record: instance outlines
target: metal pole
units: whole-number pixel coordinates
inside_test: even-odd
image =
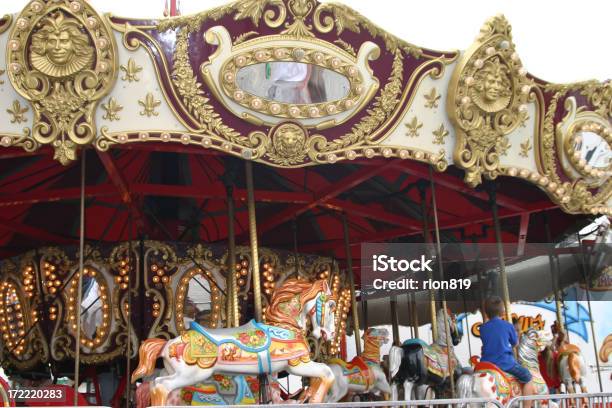
[[[235,233],[234,223],[235,213],[235,209],[233,197],[233,186],[227,184],[226,188],[227,194],[228,226],[228,236],[227,283],[226,282],[227,290],[227,327],[239,327],[238,297],[237,292],[236,266]]]
[[[558,258],[551,247],[552,245],[552,237],[550,229],[550,221],[547,213],[543,212],[544,222],[547,243],[548,243],[549,260],[551,273],[552,288],[554,293],[554,297],[556,309],[556,315],[558,324],[560,329],[565,327],[564,320],[562,312],[563,308],[559,294],[559,272],[557,268],[557,262]]]
[[[80,226],[79,249],[79,272],[77,288],[77,309],[76,313],[77,319],[76,339],[75,348],[76,346],[75,355],[74,400],[74,406],[78,406],[79,384],[79,378],[81,331],[81,311],[82,293],[84,262],[84,251],[85,229],[85,186],[86,164],[86,150],[82,149],[81,166],[81,177],[80,212]]]
[[[255,313],[255,318],[257,322],[263,322],[261,292],[261,286],[259,265],[258,244],[256,221],[256,215],[254,194],[253,173],[252,161],[245,161],[246,175],[248,208],[249,226],[250,241],[252,264],[252,275]]]
[[[426,185],[422,184],[419,187],[421,199],[421,210],[423,218],[423,231],[425,247],[428,248],[430,243],[431,243],[429,231],[429,218],[426,200]],[[438,335],[436,323],[437,319],[437,315],[435,293],[433,289],[429,289],[430,316],[431,324],[432,338],[434,342],[438,340]],[[433,271],[427,271],[427,278],[431,280],[433,279]]]
[[[397,307],[397,300],[396,296],[392,296],[390,300],[390,304],[392,323],[393,343],[396,347],[400,345],[399,324],[398,314]]]
[[[512,323],[510,305],[510,299],[507,275],[506,273],[504,252],[501,240],[501,231],[497,205],[495,188],[494,187],[489,190],[490,199],[490,203],[493,215],[494,227],[500,270],[500,275],[502,287],[502,296],[505,306],[506,314],[506,318],[509,323]]]
[[[442,306],[445,326],[447,358],[448,360],[449,373],[451,390],[451,397],[455,398],[455,386],[454,371],[452,365],[451,349],[450,342],[452,341],[450,331],[450,326],[446,298],[444,291],[441,291],[442,299]],[[429,170],[432,199],[432,205],[434,214],[434,218],[436,238],[436,245],[440,278],[440,279],[444,279],[444,275],[442,258],[440,234],[438,216],[435,185],[433,178],[433,171],[430,165]]]
[[[352,266],[352,259],[350,247],[349,233],[347,216],[343,212],[342,217],[345,251],[346,255],[347,273],[349,280],[351,299],[351,310],[355,344],[356,350],[356,354],[360,355],[362,352],[360,336],[360,327],[357,306],[353,271]],[[365,320],[365,313],[364,318]]]
[[[585,288],[587,297],[587,301],[590,325],[596,364],[598,379],[599,386],[600,392],[603,392],[603,388],[601,375],[601,371],[599,359],[597,343],[595,335],[594,323],[593,318],[591,307],[590,288],[591,270],[590,266],[590,262],[587,261],[585,249],[581,238],[579,234],[577,234],[578,240],[580,247],[582,255],[583,261],[583,268],[585,283]]]
[[[131,372],[131,334],[132,330],[131,317],[131,297],[134,267],[132,265],[132,255],[133,247],[132,249],[133,226],[132,216],[130,213],[129,220],[130,235],[128,245],[128,262],[129,270],[127,276],[133,275],[128,281],[127,302],[128,307],[126,311],[127,329],[127,354],[126,375],[129,376]],[[130,400],[131,386],[130,382],[126,380],[126,408],[130,408],[131,405]]]
[[[411,292],[410,297],[411,307],[413,315],[413,319],[414,338],[420,338],[419,335],[419,319],[417,305],[416,298],[416,294]]]

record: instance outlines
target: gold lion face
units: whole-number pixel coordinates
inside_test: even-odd
[[[277,129],[274,135],[274,144],[277,152],[285,157],[292,157],[300,154],[305,142],[305,133],[299,126],[292,124],[284,124]]]

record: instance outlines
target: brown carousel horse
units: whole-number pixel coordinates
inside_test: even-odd
[[[554,338],[553,344],[549,346],[544,350],[543,354],[545,361],[546,377],[556,384],[561,383],[565,385],[565,391],[572,394],[576,392],[576,386],[579,386],[581,392],[586,393],[587,389],[584,383],[584,378],[587,372],[584,358],[578,346],[568,343],[565,331],[561,328],[556,320],[551,328]]]
[[[336,305],[326,280],[318,280],[313,283],[300,279],[289,279],[275,291],[265,313],[266,324],[253,321],[238,328],[207,329],[192,321],[190,329],[180,336],[168,341],[156,338],[145,340],[139,350],[139,364],[132,376],[132,382],[153,372],[156,359],[161,356],[168,375],[156,378],[151,386],[151,401],[153,405],[165,405],[168,394],[177,389],[206,381],[216,374],[238,375],[243,374],[252,375],[271,374],[285,370],[293,375],[314,378],[311,384],[313,391],[309,402],[322,402],[334,380],[334,375],[327,365],[310,360],[310,350],[305,335],[307,319],[311,318],[312,333],[315,338],[333,338],[335,331],[334,310]]]

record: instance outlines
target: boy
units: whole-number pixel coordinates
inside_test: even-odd
[[[518,341],[517,331],[512,324],[501,319],[505,312],[504,304],[501,298],[497,296],[492,296],[485,301],[485,311],[489,320],[481,326],[480,331],[481,340],[483,344],[481,361],[489,362],[494,364],[502,370],[516,377],[523,387],[523,395],[534,395],[534,389],[531,373],[514,359],[513,348],[517,345]],[[531,404],[526,400],[525,407],[530,408]]]

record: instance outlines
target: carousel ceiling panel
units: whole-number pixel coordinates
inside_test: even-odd
[[[119,144],[157,143],[160,150],[174,150],[181,144],[214,150],[277,167],[297,167],[380,157],[424,162],[443,172],[451,164],[465,171],[465,181],[471,188],[502,175],[523,179],[543,189],[566,213],[611,214],[610,199],[612,192],[612,141],[611,130],[612,84],[593,81],[564,85],[550,84],[529,75],[514,47],[509,22],[501,15],[486,21],[474,43],[463,51],[435,51],[415,46],[390,34],[346,6],[306,0],[242,0],[194,15],[160,20],[141,20],[99,15],[86,0],[32,0],[17,16],[5,17],[0,23],[0,69],[4,70],[0,92],[5,108],[1,110],[0,146],[17,146],[32,151],[51,144],[56,158],[65,164],[76,159],[77,150],[90,145],[103,152]]]

